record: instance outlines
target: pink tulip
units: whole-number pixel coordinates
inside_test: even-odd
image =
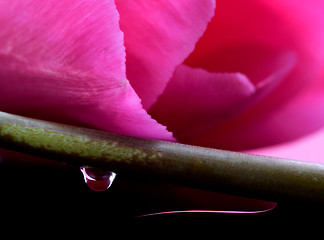
[[[306,135],[321,128],[324,121],[323,67],[324,53],[324,33],[323,29],[324,19],[321,12],[324,8],[324,4],[320,1],[234,1],[218,1],[214,17],[203,36],[199,41],[194,51],[181,67],[177,68],[165,91],[151,110],[152,116],[171,130],[176,138],[183,142],[198,145],[235,150],[244,150],[262,147],[290,141]]]
[[[295,146],[290,144],[288,153],[283,146],[278,153],[267,147],[298,139],[319,130],[324,124],[324,85],[323,76],[324,54],[324,2],[320,0],[219,0],[216,9],[214,0],[184,0],[170,1],[118,0],[114,1],[102,0],[85,1],[71,0],[62,1],[48,0],[1,0],[0,5],[0,110],[32,117],[84,126],[127,135],[173,141],[203,146],[296,158]],[[324,152],[317,142],[323,140],[324,132],[307,146],[307,152],[301,152],[297,159],[320,162]],[[269,206],[269,203],[257,202],[263,206]],[[310,155],[309,150],[316,154]]]

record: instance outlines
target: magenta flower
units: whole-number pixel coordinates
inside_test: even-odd
[[[151,114],[160,122],[168,126],[176,138],[187,143],[226,149],[243,150],[267,146],[293,140],[317,130],[323,126],[323,71],[324,49],[321,44],[324,38],[323,24],[324,20],[321,13],[324,8],[324,4],[320,1],[263,1],[217,1],[215,15],[203,36],[198,42],[194,51],[181,67],[177,68],[165,91],[151,110]]]
[[[224,149],[255,152],[255,148],[265,147],[294,140],[320,129],[324,124],[324,91],[323,76],[324,54],[324,19],[323,15],[324,3],[320,0],[251,0],[247,1],[219,0],[215,11],[215,0],[146,1],[124,0],[109,1],[101,0],[86,1],[70,0],[65,1],[13,0],[1,0],[0,8],[0,110],[32,117],[91,127],[121,134],[172,141]],[[314,161],[318,160],[307,155],[302,160]],[[277,154],[268,149],[259,153]],[[311,150],[317,153],[316,145],[311,145]]]

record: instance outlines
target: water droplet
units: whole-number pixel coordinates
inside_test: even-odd
[[[83,174],[85,182],[89,188],[95,191],[104,191],[108,189],[111,185],[116,176],[117,175],[113,172],[107,171],[101,169],[89,167],[84,167],[80,169]]]

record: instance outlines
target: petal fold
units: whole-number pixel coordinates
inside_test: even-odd
[[[169,130],[173,132],[175,137],[180,141],[189,144],[225,149],[238,150],[244,149],[259,144],[266,144],[270,141],[279,141],[279,138],[264,137],[265,132],[273,133],[273,128],[267,128],[265,119],[261,116],[276,116],[276,109],[271,105],[264,103],[265,99],[280,85],[287,75],[289,75],[296,64],[296,58],[295,54],[289,52],[283,54],[277,58],[276,64],[277,68],[273,73],[260,82],[256,86],[244,75],[240,73],[212,73],[202,69],[194,68],[184,65],[179,66],[164,92],[149,112],[159,122],[167,126]],[[290,119],[284,118],[282,122],[289,124]],[[283,134],[282,138],[291,136],[287,133],[287,135]],[[262,126],[260,129],[256,126]]]
[[[160,97],[155,105],[149,111],[151,115],[161,123],[167,125],[169,130],[173,132],[178,140],[185,142],[200,135],[208,129],[218,126],[234,116],[243,108],[247,101],[255,92],[255,87],[246,76],[240,73],[211,73],[201,69],[197,69],[184,65],[180,65],[176,70],[165,91]]]
[[[145,109],[149,109],[163,91],[177,66],[182,63],[185,59],[193,50],[196,43],[205,30],[207,25],[214,13],[215,5],[215,1],[211,0],[181,0],[175,1],[169,0],[165,1],[117,0],[116,4],[121,17],[120,24],[125,36],[127,76],[135,90],[142,100],[143,105]]]
[[[323,32],[324,22],[323,12],[324,6],[323,1],[317,0],[304,1],[282,0],[252,0],[248,1],[230,0],[218,0],[214,17],[208,26],[204,35],[197,44],[195,50],[185,63],[193,67],[201,67],[212,72],[240,72],[246,75],[257,87],[257,91],[261,102],[257,106],[253,97],[254,105],[252,109],[225,124],[224,126],[202,136],[193,143],[234,150],[242,150],[252,148],[263,147],[270,144],[276,144],[294,139],[309,133],[321,127],[316,120],[312,121],[306,120],[311,126],[303,124],[299,127],[291,122],[303,122],[298,119],[305,119],[305,113],[309,110],[308,116],[313,114],[313,119],[322,119],[322,110],[318,107],[322,103],[306,106],[301,99],[304,95],[309,96],[319,91],[323,94],[324,84],[323,77],[324,55],[324,36]],[[290,66],[295,62],[289,72],[281,77],[277,73]],[[288,52],[293,53],[294,57],[281,57]],[[221,140],[210,143],[216,136]],[[274,128],[279,128],[281,133],[275,133]],[[318,111],[312,111],[315,107]],[[292,113],[293,109],[297,112]]]
[[[277,103],[271,96],[278,87],[282,85],[283,81],[289,76],[296,65],[296,58],[295,54],[288,52],[278,56],[275,62],[277,67],[277,69],[255,86],[255,92],[242,101],[241,102],[241,107],[238,111],[234,109],[235,115],[218,125],[212,125],[205,131],[199,132],[201,133],[194,138],[190,139],[187,143],[196,145],[231,150],[242,150],[264,145],[281,141],[282,139],[292,137],[288,134],[277,134],[277,138],[270,137],[265,135],[265,132],[272,133],[272,137],[274,128],[270,128],[266,125],[267,119],[272,120],[280,114],[281,109],[288,103],[286,102]],[[281,125],[290,125],[291,119],[289,118],[282,118],[281,121],[282,121]],[[300,112],[296,112],[297,117]]]
[[[75,0],[61,1],[50,0],[46,1],[34,0],[5,0],[0,2],[0,110],[43,119],[86,126],[123,134],[144,137],[172,140],[172,135],[162,126],[152,119],[142,107],[140,100],[126,79],[125,60],[125,51],[122,33],[119,26],[119,14],[113,1],[96,0],[92,1],[79,1]]]

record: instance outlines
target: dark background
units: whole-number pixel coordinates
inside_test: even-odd
[[[168,225],[175,227],[174,223],[179,224],[193,224],[196,228],[208,224],[214,224],[219,230],[224,226],[255,226],[268,227],[270,223],[273,226],[281,226],[292,221],[301,223],[310,219],[318,219],[324,214],[323,206],[306,203],[300,203],[291,201],[279,202],[277,207],[268,213],[247,215],[193,213],[156,215],[145,217],[137,217],[144,214],[165,211],[195,209],[222,210],[218,208],[224,204],[231,206],[229,202],[222,202],[216,193],[167,184],[156,181],[148,181],[144,179],[124,176],[118,174],[110,189],[103,192],[95,192],[89,189],[83,181],[83,177],[78,167],[53,162],[41,159],[34,160],[25,155],[5,152],[0,163],[1,218],[5,223],[1,226],[22,226],[36,229],[44,226],[55,229],[68,227],[73,225],[81,228],[104,230],[113,224],[129,224],[139,226],[153,225],[158,226]],[[238,207],[233,202],[233,210]],[[241,201],[251,201],[242,198]],[[253,200],[250,207],[253,208]]]

